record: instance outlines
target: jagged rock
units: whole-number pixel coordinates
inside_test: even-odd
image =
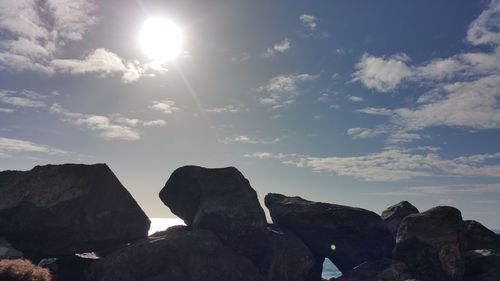
[[[478,250],[468,251],[466,254],[466,268],[463,281],[496,281],[500,280],[500,254],[496,253],[491,250],[486,250]]]
[[[417,274],[417,278],[426,281],[461,281],[464,273],[465,228],[460,211],[452,207],[442,206],[433,208],[420,214],[412,214],[403,219],[398,230],[394,252],[394,256],[398,259],[403,261]]]
[[[284,226],[292,231],[307,244],[317,258],[317,263],[322,262],[324,257],[328,258],[344,273],[365,261],[374,260],[390,256],[394,243],[393,237],[378,215],[368,210],[339,205],[307,201],[299,197],[289,197],[278,194],[268,194],[265,198],[265,204],[269,208],[273,222],[279,226]],[[316,268],[323,268],[320,264]]]
[[[99,259],[98,257],[90,253],[83,254],[78,254],[57,258],[50,258],[42,259],[38,264],[38,266],[46,268],[49,270],[52,276],[52,281],[85,281],[87,273],[87,271],[91,264]]]
[[[234,167],[212,169],[195,166],[185,166],[175,170],[170,177],[159,195],[164,204],[168,206],[172,212],[184,220],[186,224],[196,229],[207,229],[214,232],[228,245],[239,253],[252,257],[258,256],[264,249],[256,247],[255,240],[265,240],[265,233],[263,229],[267,224],[263,210],[258,201],[256,192],[250,185],[247,179]]]
[[[378,261],[365,262],[361,264],[345,274],[335,280],[342,281],[381,281],[379,280],[388,281],[405,281],[409,279],[414,277],[406,265],[402,262],[389,259],[376,260]]]
[[[5,237],[16,248],[24,252],[27,257],[54,257],[109,248],[117,247],[147,236],[150,222],[148,218],[128,192],[105,164],[86,165],[76,164],[67,164],[63,165],[55,165],[37,166],[29,171],[0,171],[0,235]]]
[[[93,264],[87,281],[142,281],[146,280],[193,281],[251,281],[264,280],[260,277],[258,268],[248,259],[235,253],[232,249],[224,245],[214,233],[208,230],[195,229],[185,226],[176,226],[142,240],[107,256],[101,260]]]
[[[486,249],[493,249],[500,253],[500,235],[496,234],[478,222],[473,220],[464,221],[466,228],[467,250]]]
[[[8,241],[1,237],[0,238],[0,260],[3,259],[17,259],[23,257],[23,253],[14,248],[13,247]]]
[[[407,216],[411,214],[419,213],[417,208],[407,201],[402,201],[389,207],[381,213],[381,217],[394,237],[396,236],[398,228],[402,220]]]

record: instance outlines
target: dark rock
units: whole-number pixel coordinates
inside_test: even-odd
[[[493,249],[500,253],[500,235],[496,234],[478,222],[473,220],[464,221],[466,228],[467,250],[486,249]]]
[[[365,262],[355,268],[347,273],[336,279],[336,280],[341,281],[404,281],[410,279],[414,277],[406,265],[402,262],[389,259],[383,259],[377,261]]]
[[[410,215],[403,219],[399,228],[396,239],[396,246],[394,250],[394,256],[398,259],[404,261],[417,275],[418,279],[425,281],[461,281],[463,276],[465,258],[464,254],[465,244],[465,228],[460,211],[452,207],[441,206],[433,208],[423,213]]]
[[[396,236],[398,228],[402,220],[407,216],[411,214],[419,213],[417,208],[407,201],[402,201],[389,207],[381,213],[381,217],[394,237]]]
[[[307,201],[299,197],[288,197],[278,194],[268,194],[265,199],[265,204],[269,208],[273,222],[279,226],[287,227],[303,240],[318,258],[317,263],[325,257],[329,258],[339,269],[342,273],[346,272],[365,261],[376,260],[390,255],[394,244],[394,239],[378,215],[367,210],[339,205]],[[316,266],[321,269],[321,264]]]
[[[69,256],[57,258],[50,258],[42,259],[37,265],[48,269],[53,277],[51,281],[85,281],[86,277],[88,273],[88,269],[92,263],[98,260],[98,257],[89,253],[84,254],[77,254]]]
[[[212,169],[195,166],[185,166],[175,170],[170,177],[159,195],[161,200],[169,207],[172,212],[184,220],[186,224],[196,229],[207,229],[214,232],[228,245],[239,253],[252,257],[258,256],[264,249],[255,247],[255,240],[265,240],[265,233],[263,229],[266,225],[265,214],[258,201],[256,192],[250,185],[247,179],[234,167]]]
[[[208,230],[192,229],[185,226],[176,226],[137,242],[112,254],[93,264],[87,281],[142,281],[146,280],[155,281],[165,280],[174,281],[253,281],[262,280],[257,267],[248,259],[235,253],[232,249],[224,245],[214,233]]]
[[[496,281],[500,280],[500,254],[496,253],[491,250],[474,250],[466,252],[466,268],[464,277],[463,281]]]
[[[1,237],[0,238],[0,260],[3,259],[17,259],[23,257],[23,253],[14,248],[8,241]]]
[[[22,251],[29,257],[55,257],[110,248],[117,247],[147,236],[150,222],[136,202],[111,171],[105,164],[86,165],[73,164],[38,166],[29,171],[0,171],[0,235],[4,237],[18,249]]]

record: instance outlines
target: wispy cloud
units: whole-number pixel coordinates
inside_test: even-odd
[[[364,99],[363,98],[358,96],[349,95],[345,97],[347,98],[347,99],[354,102],[362,102]]]
[[[303,14],[299,16],[299,19],[302,24],[307,27],[312,31],[316,28],[317,24],[316,22],[316,18],[312,15],[307,14]]]
[[[269,140],[259,139],[250,137],[246,135],[240,135],[238,136],[225,138],[223,142],[223,143],[230,144],[240,143],[253,144],[273,144],[278,142],[282,139],[278,138],[276,138]]]
[[[267,57],[269,57],[274,55],[277,53],[283,53],[291,48],[291,41],[287,38],[286,38],[282,41],[276,44],[272,47],[267,49],[265,55]]]
[[[299,86],[302,82],[315,80],[319,77],[315,75],[305,74],[283,74],[285,75],[280,75],[273,78],[265,85],[258,87],[257,91],[266,95],[258,99],[261,104],[267,105],[274,109],[287,107],[294,103],[296,98],[300,93]]]
[[[181,109],[175,106],[175,102],[170,100],[163,100],[161,101],[153,101],[149,108],[160,112],[166,114],[172,114],[175,112],[180,110]]]
[[[71,154],[71,152],[66,151],[59,149],[53,148],[49,146],[35,143],[34,142],[17,139],[8,138],[0,137],[0,158],[9,158],[18,153],[43,153],[43,154],[59,156]]]
[[[225,106],[219,107],[215,107],[206,109],[207,112],[212,113],[222,113],[226,112],[231,113],[236,113],[248,110],[241,104],[235,105],[230,104]]]
[[[17,91],[5,90],[0,90],[0,103],[2,103],[17,107],[24,107],[39,108],[47,106],[43,100],[46,96],[41,95],[36,92],[28,90]],[[13,110],[6,109],[2,112],[12,112]]]

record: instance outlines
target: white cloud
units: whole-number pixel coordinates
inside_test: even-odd
[[[283,53],[289,49],[291,48],[291,41],[287,38],[284,39],[284,40],[276,44],[271,48],[268,48],[265,54],[266,57],[269,57],[274,55],[277,53]]]
[[[15,111],[14,109],[8,108],[0,108],[0,112],[5,113],[11,113]]]
[[[240,143],[253,144],[272,144],[276,143],[280,141],[280,138],[276,138],[271,140],[266,140],[253,138],[245,135],[241,135],[235,137],[229,138],[225,138],[223,142],[223,143],[228,144]]]
[[[231,104],[221,107],[215,107],[207,109],[206,110],[207,112],[212,113],[222,113],[226,112],[231,113],[236,113],[248,110],[242,105],[232,105]]]
[[[41,108],[46,106],[45,102],[41,101],[45,97],[33,91],[28,90],[16,91],[4,90],[0,90],[0,103],[3,103],[18,107],[22,107]],[[8,110],[2,112],[12,112]]]
[[[302,82],[314,80],[319,77],[315,75],[305,74],[301,74],[295,75],[291,74],[287,75],[280,75],[273,78],[269,81],[267,85],[260,86],[257,90],[262,93],[266,94],[266,96],[259,98],[259,103],[270,106],[274,109],[286,107],[294,103],[296,98],[299,94],[299,84]]]
[[[354,139],[362,139],[371,138],[379,135],[385,133],[385,131],[377,128],[378,129],[362,128],[349,128],[347,131],[347,135]]]
[[[356,112],[373,115],[391,116],[393,113],[392,109],[382,108],[367,107],[365,108],[354,111]]]
[[[500,0],[492,0],[488,9],[482,12],[477,19],[474,20],[469,27],[467,34],[467,40],[475,45],[486,44],[500,44],[500,34],[498,31],[499,26],[500,10]]]
[[[265,159],[268,158],[275,158],[274,154],[273,153],[265,152],[255,152],[257,153],[248,154],[244,154],[244,157],[249,158]]]
[[[12,157],[15,153],[41,153],[49,155],[53,155],[58,156],[70,154],[70,152],[54,148],[44,145],[28,141],[16,139],[0,137],[0,158]]]
[[[78,113],[69,111],[63,108],[58,104],[53,104],[50,108],[50,112],[57,114],[62,116],[62,120],[75,125],[80,126],[90,131],[96,132],[98,136],[106,140],[111,140],[115,139],[124,140],[139,140],[141,137],[138,126],[148,127],[161,126],[167,125],[165,120],[158,120],[146,121],[138,119],[124,117],[119,114],[111,114],[107,116]]]
[[[172,114],[176,111],[178,111],[181,109],[175,106],[175,102],[170,100],[164,100],[162,101],[153,101],[149,108],[160,112],[166,114]]]
[[[317,24],[316,22],[316,18],[314,16],[306,14],[302,14],[299,18],[300,22],[305,26],[307,27],[312,31],[316,28]]]
[[[346,98],[351,101],[356,102],[362,102],[363,100],[363,98],[358,96],[356,96],[348,95]]]

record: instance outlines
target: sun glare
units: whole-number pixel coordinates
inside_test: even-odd
[[[181,29],[174,23],[164,18],[148,18],[145,22],[140,32],[140,43],[141,47],[147,56],[156,61],[162,61],[162,62],[174,59],[182,53],[182,40],[183,38]]]

